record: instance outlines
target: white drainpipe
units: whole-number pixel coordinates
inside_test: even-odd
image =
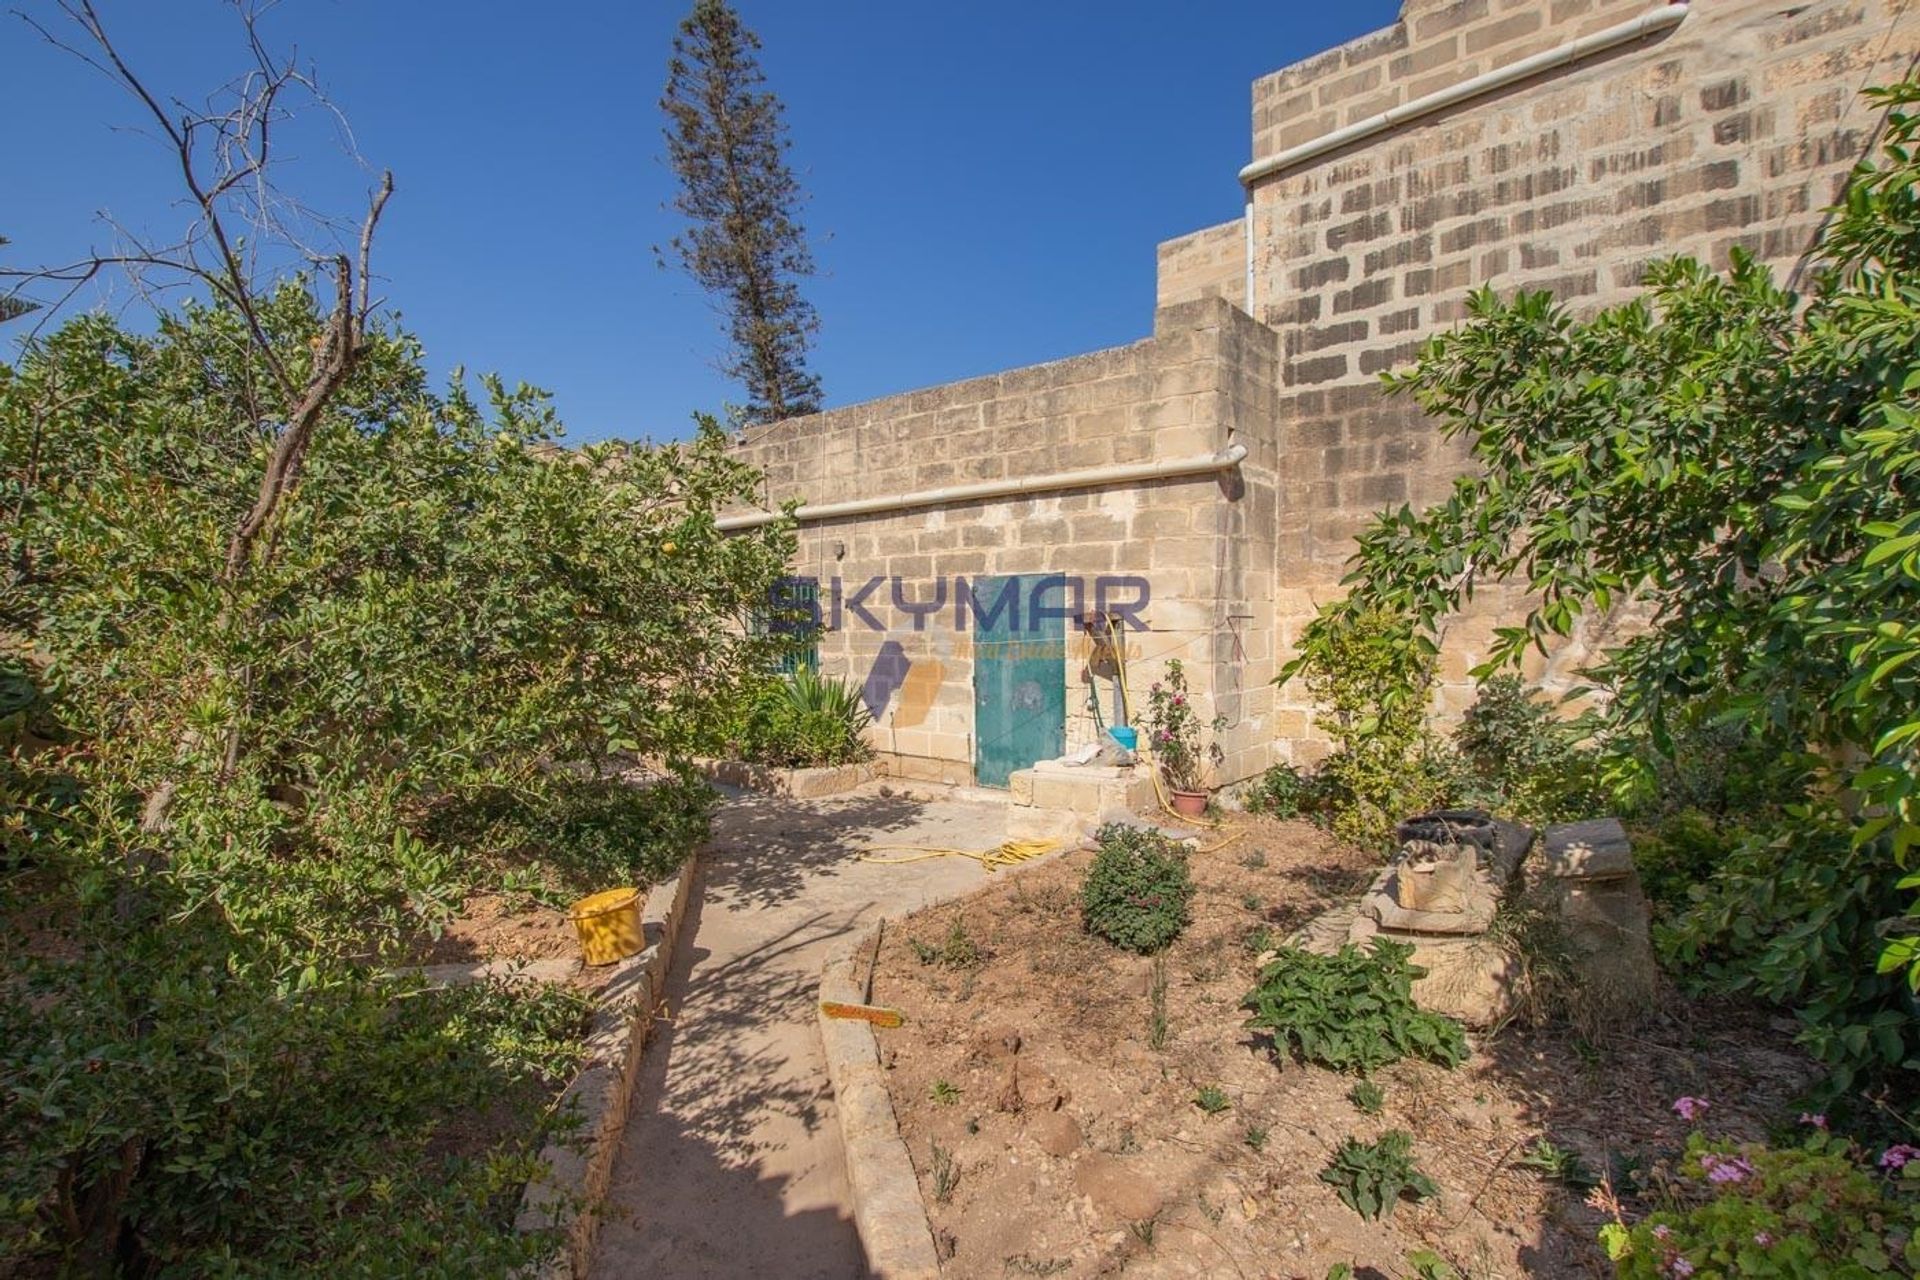
[[[1676,0],[1630,19],[1396,106],[1368,118],[1251,163],[1240,171],[1239,178],[1244,186],[1298,164],[1456,104],[1572,62],[1678,25],[1689,13],[1689,4]]]
[[[899,511],[951,503],[1086,488],[1136,481],[1206,474],[1230,469],[1246,457],[1247,448],[1236,442],[1219,453],[1177,459],[1117,465],[966,484],[873,498],[799,507],[794,515],[803,522]],[[721,532],[762,526],[781,518],[778,512],[752,512],[720,517],[715,524]]]

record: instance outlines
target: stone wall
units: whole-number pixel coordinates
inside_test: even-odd
[[[1792,274],[1854,163],[1870,147],[1879,116],[1858,89],[1899,78],[1920,49],[1920,11],[1893,0],[1822,0],[1790,6],[1756,0],[1698,0],[1680,26],[1383,132],[1254,183],[1254,314],[1279,331],[1282,356],[1276,626],[1285,647],[1337,585],[1355,533],[1378,507],[1438,500],[1466,464],[1408,401],[1382,396],[1377,375],[1410,361],[1423,337],[1459,321],[1470,289],[1547,288],[1584,311],[1633,295],[1650,258],[1689,253],[1722,268],[1737,245]],[[1398,24],[1258,80],[1253,89],[1253,152],[1256,159],[1648,10],[1647,0],[1409,0]],[[1510,620],[1526,601],[1494,590],[1448,632],[1439,707],[1456,712],[1472,695],[1465,673],[1480,657],[1494,621]],[[1163,248],[1163,294],[1196,277],[1188,237]],[[1308,708],[1296,688],[1281,700],[1289,729]],[[1577,645],[1543,674],[1571,674],[1585,645]]]
[[[1128,634],[1129,675],[1138,703],[1172,657],[1185,661],[1204,714],[1229,714],[1230,779],[1257,772],[1270,758],[1272,645],[1257,605],[1270,591],[1277,495],[1273,428],[1279,357],[1274,334],[1220,299],[1202,299],[1157,312],[1153,337],[1127,346],[777,423],[750,432],[737,453],[766,472],[769,508],[793,496],[815,504],[898,495],[945,486],[1217,453],[1237,441],[1250,447],[1249,466],[1221,474],[1129,482],[802,523],[794,573],[817,578],[829,630],[821,638],[822,671],[863,683],[887,640],[900,641],[911,663],[903,685],[873,726],[872,741],[901,775],[950,782],[971,781],[973,758],[972,632],[955,626],[957,577],[1057,572],[1082,579],[1091,611],[1100,576],[1141,575],[1151,586],[1144,631]],[[1096,734],[1081,676],[1088,644],[1069,626],[1066,672],[1069,748]],[[846,605],[873,577],[886,580],[863,603],[881,626],[876,630]]]
[[[1246,261],[1244,224],[1241,218],[1162,243],[1157,250],[1157,307],[1165,307],[1206,297],[1220,297],[1238,306],[1244,305],[1246,290]]]

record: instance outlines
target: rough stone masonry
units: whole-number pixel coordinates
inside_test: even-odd
[[[1204,720],[1224,716],[1219,784],[1250,777],[1276,759],[1311,759],[1320,751],[1303,691],[1269,683],[1318,603],[1334,596],[1356,532],[1378,508],[1439,500],[1466,463],[1409,401],[1380,394],[1378,373],[1409,361],[1424,336],[1458,321],[1472,288],[1545,288],[1585,309],[1630,297],[1650,259],[1684,252],[1722,268],[1739,245],[1794,279],[1850,169],[1872,147],[1880,116],[1859,90],[1901,78],[1920,53],[1920,17],[1905,0],[1697,0],[1688,7],[1629,0],[1407,0],[1396,24],[1263,77],[1252,86],[1252,160],[1268,160],[1394,110],[1406,119],[1251,178],[1244,215],[1158,246],[1158,306],[1151,338],[1119,348],[754,428],[738,451],[768,474],[766,505],[901,499],[890,509],[803,519],[798,573],[816,581],[827,603],[820,666],[881,692],[873,743],[903,776],[969,782],[1009,719],[984,666],[1001,658],[953,594],[988,575],[1060,576],[1056,611],[1091,612],[1100,575],[1144,579],[1151,597],[1123,630],[1134,712],[1171,658],[1182,660]],[[1089,639],[1067,624],[1056,664],[1046,638],[1030,652],[1041,694],[1020,715],[1061,717],[1057,738],[1068,748],[1093,740],[1114,714],[1110,691],[1085,674]],[[1525,601],[1494,588],[1447,630],[1436,710],[1458,712],[1493,626],[1514,620]],[[1659,9],[1646,31],[1429,112],[1421,99],[1616,30]],[[1529,674],[1553,684],[1610,632],[1604,617]],[[878,629],[843,608],[848,594],[879,578],[864,600]],[[1232,175],[1222,174],[1222,213],[1233,209]],[[939,498],[952,485],[975,485],[972,496]]]

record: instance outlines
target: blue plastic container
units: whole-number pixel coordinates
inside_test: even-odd
[[[1137,752],[1138,742],[1137,730],[1130,726],[1115,726],[1108,730],[1109,735],[1121,746],[1130,752]]]

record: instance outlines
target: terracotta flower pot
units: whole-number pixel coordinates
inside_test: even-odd
[[[1171,791],[1173,809],[1182,816],[1197,818],[1205,815],[1210,793],[1205,790],[1185,790],[1174,787]]]

